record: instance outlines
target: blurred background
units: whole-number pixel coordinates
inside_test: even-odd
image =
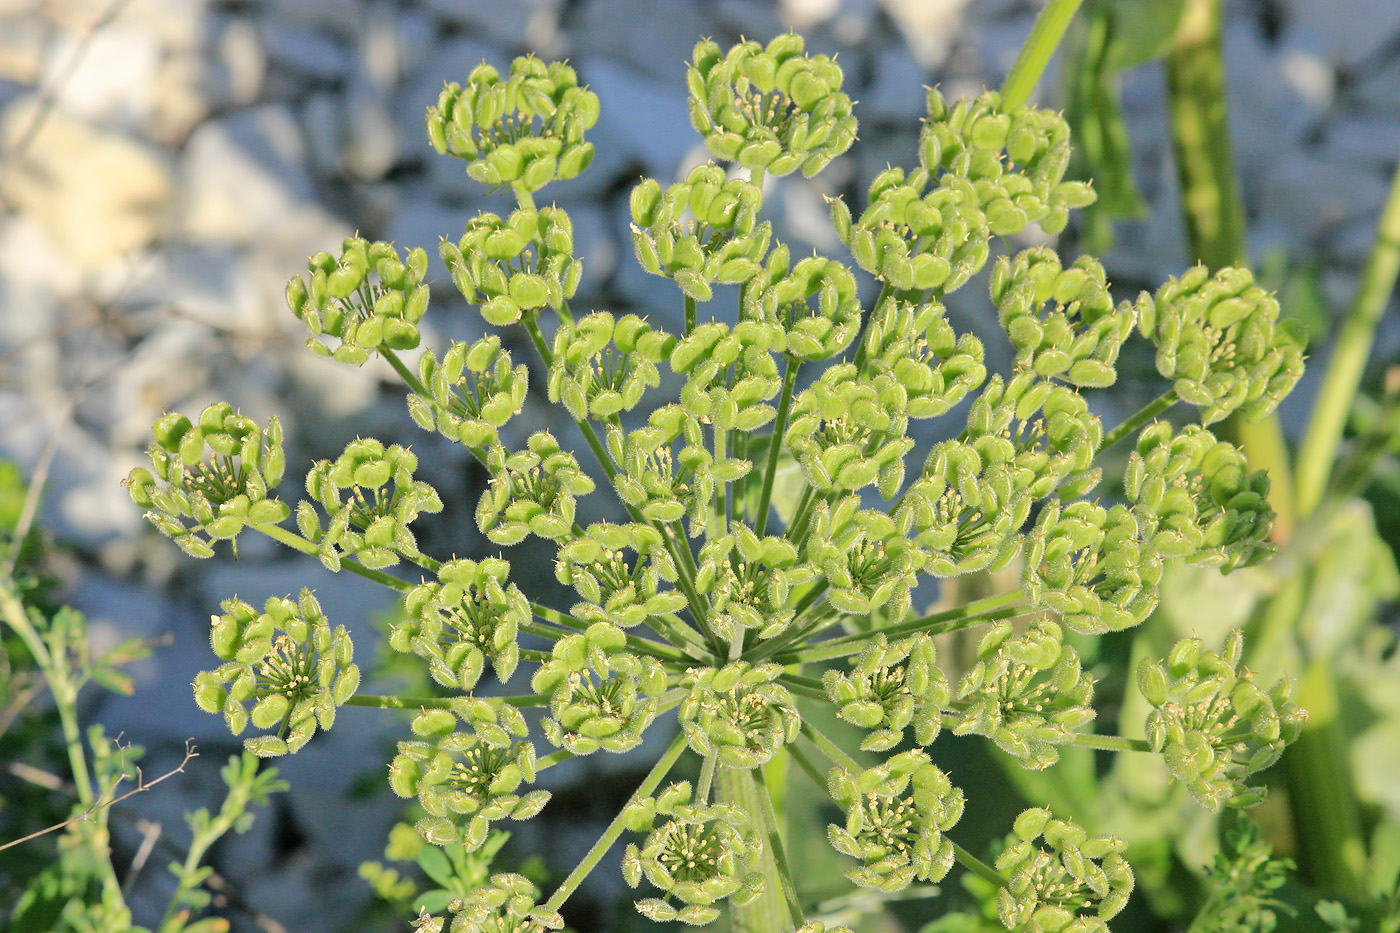
[[[519,54],[568,59],[602,100],[592,169],[547,191],[572,216],[585,274],[575,308],[674,314],[674,286],[635,267],[627,232],[627,194],[642,174],[668,183],[708,157],[686,118],[683,66],[701,36],[728,44],[799,30],[811,51],[839,56],[860,124],[860,142],[817,180],[789,177],[770,187],[767,207],[784,241],[845,255],[827,221],[824,195],[858,201],[875,172],[913,162],[926,85],[939,85],[950,100],[999,85],[1029,31],[1038,3],[1006,0],[0,0],[0,457],[47,481],[39,523],[58,544],[60,598],[87,613],[99,647],[134,635],[162,639],[162,648],[135,668],[135,696],[91,695],[83,716],[146,746],[148,772],[176,763],[191,736],[202,751],[183,776],[129,802],[118,845],[135,844],[137,819],[162,823],[178,841],[184,809],[216,799],[216,768],[237,746],[218,719],[198,712],[187,685],[208,665],[207,618],[231,594],[252,602],[314,588],[333,624],[346,624],[368,646],[386,593],[245,535],[237,556],[193,562],[144,523],[119,482],[143,457],[153,419],[225,399],[259,422],[276,413],[285,424],[292,477],[359,434],[412,445],[449,506],[424,531],[426,552],[476,558],[486,553],[471,517],[483,476],[453,449],[411,426],[392,370],[373,362],[357,371],[312,356],[281,295],[287,279],[352,233],[429,249],[480,210],[503,208],[426,143],[422,115],[445,81],[460,80],[483,59],[503,69]],[[1255,269],[1322,337],[1351,298],[1400,149],[1400,5],[1391,0],[1240,0],[1226,4],[1225,46],[1233,137]],[[371,929],[359,863],[382,856],[384,835],[399,810],[383,784],[385,753],[403,724],[397,716],[346,709],[340,727],[277,765],[293,785],[247,834],[220,845],[213,863],[228,885],[220,897],[236,929]],[[1129,297],[1188,267],[1158,63],[1121,72],[1122,117],[1138,211],[1111,228],[1077,226],[1061,246],[1094,237],[1111,280]],[[560,877],[612,816],[650,752],[596,757],[552,769],[545,784],[563,802],[515,832],[512,858],[545,852],[542,870]],[[434,258],[426,345],[475,336],[481,329]],[[610,904],[625,891],[615,870],[604,866],[581,893],[570,922],[581,930],[610,929]],[[960,327],[995,326],[982,285],[958,293]],[[530,405],[507,431],[507,444],[549,424],[549,412]],[[1321,366],[1284,407],[1284,429],[1296,432]],[[1392,315],[1380,332],[1375,369],[1396,358],[1400,332]],[[1053,68],[1036,95],[1041,105],[1063,107],[1066,89]],[[516,567],[537,567],[541,585],[554,585],[548,561]],[[570,811],[568,828],[548,814]]]

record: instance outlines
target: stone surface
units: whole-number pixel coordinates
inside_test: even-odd
[[[172,189],[171,173],[164,155],[120,133],[101,129],[58,111],[51,111],[7,178],[7,194],[15,207],[32,215],[53,239],[77,271],[95,269],[149,243],[160,231]],[[8,147],[26,133],[35,116],[35,100],[14,103],[5,111],[0,137]]]
[[[313,197],[309,177],[304,168],[305,153],[301,132],[290,112],[282,106],[267,105],[240,112],[224,120],[204,124],[194,132],[185,148],[179,171],[185,207],[182,218],[183,233],[194,238],[248,242],[268,234]]]

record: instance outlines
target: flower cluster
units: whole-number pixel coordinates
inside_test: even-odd
[[[1263,801],[1265,788],[1246,784],[1248,778],[1277,761],[1285,746],[1297,738],[1306,720],[1306,713],[1290,700],[1290,684],[1282,678],[1267,692],[1253,681],[1252,672],[1241,664],[1244,647],[1242,632],[1233,630],[1220,653],[1204,650],[1202,640],[1190,637],[1176,643],[1165,663],[1145,657],[1137,670],[1138,687],[1153,708],[1146,721],[1147,738],[1153,750],[1162,754],[1173,777],[1182,782],[1201,805],[1213,810],[1224,806],[1247,807]]]
[[[194,558],[212,557],[214,540],[232,540],[248,525],[276,525],[287,518],[291,510],[271,494],[286,468],[279,420],[271,417],[265,431],[253,420],[235,413],[228,403],[214,403],[202,412],[197,426],[181,414],[165,414],[153,427],[155,442],[148,451],[152,469],[136,468],[125,481],[134,503],[147,510],[145,518]]]
[[[845,826],[833,824],[827,829],[831,845],[838,851],[862,861],[862,865],[845,873],[856,884],[890,893],[907,887],[913,880],[939,881],[948,873],[954,858],[952,843],[943,835],[959,821],[964,807],[963,794],[922,750],[915,749],[892,757],[883,764],[854,775],[839,767],[829,774],[830,795],[846,814]]]
[[[941,714],[952,698],[946,678],[936,664],[936,651],[932,639],[926,635],[918,635],[889,644],[882,634],[858,656],[847,674],[831,668],[824,673],[823,682],[826,692],[841,718],[869,732],[860,746],[865,751],[888,751],[898,745],[911,725],[916,746],[930,745],[942,727]]]
[[[991,738],[1001,750],[1016,757],[1022,766],[1037,771],[1058,761],[1057,745],[1068,741],[1073,730],[1093,720],[1093,679],[1082,670],[1075,649],[1063,644],[1061,627],[1046,619],[1037,620],[1023,636],[1013,638],[1010,622],[998,622],[984,635],[978,646],[978,661],[959,683],[957,695],[960,705],[953,730],[957,734],[975,733]]]
[[[757,868],[764,845],[748,814],[736,805],[694,803],[688,782],[675,783],[656,797],[634,802],[623,815],[627,826],[633,831],[648,833],[641,847],[629,843],[623,862],[623,875],[630,886],[637,887],[643,878],[681,904],[679,908],[663,898],[646,898],[636,904],[641,913],[653,920],[674,920],[694,925],[706,925],[720,915],[714,903],[726,899],[743,906],[764,892],[764,876]]]
[[[427,813],[415,826],[424,839],[437,845],[462,844],[471,852],[485,843],[491,822],[507,818],[526,820],[538,813],[551,796],[546,790],[533,790],[519,795],[520,785],[534,781],[536,757],[533,744],[520,738],[529,733],[522,715],[510,705],[478,699],[457,701],[451,710],[429,708],[414,718],[411,728],[417,739],[398,742],[398,752],[390,766],[390,786],[400,797],[415,797]]]
[[[339,258],[321,251],[308,262],[309,280],[294,277],[289,283],[285,294],[290,308],[312,333],[306,345],[318,355],[331,357],[340,362],[359,366],[380,349],[401,350],[418,347],[420,336],[417,326],[428,306],[429,288],[423,283],[428,261],[423,248],[413,248],[402,260],[392,244],[352,237],[346,239]],[[327,336],[338,340],[334,349],[326,341]]]
[[[727,907],[738,927],[823,933],[824,922],[806,919],[768,783],[789,759],[843,812],[827,834],[854,884],[885,893],[943,879],[956,859],[999,888],[996,911],[1008,930],[1092,933],[1121,909],[1134,883],[1120,841],[1028,809],[993,868],[953,842],[965,797],[928,751],[939,734],[983,736],[1023,769],[1046,769],[1066,746],[1153,749],[1205,807],[1246,806],[1262,795],[1245,780],[1276,759],[1303,724],[1283,682],[1266,692],[1251,682],[1238,633],[1215,655],[1190,638],[1137,672],[1151,709],[1146,740],[1084,734],[1096,716],[1094,681],[1080,661],[1086,637],[1131,628],[1148,618],[1173,561],[1233,570],[1260,562],[1271,549],[1267,478],[1201,424],[1148,423],[1179,399],[1200,409],[1199,423],[1270,411],[1299,378],[1302,343],[1246,272],[1194,270],[1150,295],[1116,304],[1103,266],[1038,247],[1004,255],[989,271],[990,316],[1010,345],[1010,372],[989,373],[986,340],[960,332],[943,301],[989,262],[992,238],[1064,228],[1069,210],[1093,200],[1088,184],[1064,181],[1069,134],[1062,116],[987,94],[951,104],[931,90],[916,165],[877,173],[861,210],[832,200],[829,218],[851,257],[795,256],[765,217],[765,185],[799,169],[811,176],[853,143],[856,125],[838,66],[790,35],[729,49],[701,41],[688,74],[690,117],[716,159],[673,182],[644,178],[630,192],[633,249],[643,271],[675,281],[677,315],[571,310],[583,271],[567,210],[535,205],[534,191],[586,169],[599,103],[568,66],[518,58],[505,78],[485,64],[443,91],[427,120],[435,148],[466,160],[469,177],[514,197],[512,208],[478,214],[438,252],[460,293],[490,327],[516,329],[406,358],[427,305],[426,253],[351,238],[338,258],[319,253],[287,294],[317,353],[357,365],[378,354],[403,377],[414,423],[466,448],[490,476],[473,516],[487,547],[510,548],[533,536],[529,566],[512,554],[440,561],[420,551],[414,520],[443,507],[408,448],[363,438],[310,468],[293,530],[274,488],[284,473],[281,431],[212,405],[197,423],[174,414],[157,421],[150,468],[131,473],[130,492],[156,525],[197,557],[249,527],[402,594],[389,646],[424,663],[439,695],[411,699],[357,695],[355,704],[417,711],[389,769],[392,790],[423,808],[415,829],[430,843],[480,850],[494,822],[536,815],[550,795],[532,787],[540,771],[576,756],[644,750],[659,729],[679,732],[577,869],[541,904],[527,880],[504,874],[450,906],[449,931],[533,933],[562,926],[558,909],[627,828],[641,835],[622,861],[627,883],[661,890],[636,904],[647,917],[704,926]],[[275,732],[248,742],[261,755],[297,751],[358,688],[348,639],[306,594],[256,610],[233,599],[211,633],[222,666],[196,680],[196,699],[238,733],[249,724]],[[1087,392],[1114,385],[1134,331],[1153,343],[1165,393],[1107,433]],[[1012,591],[933,611],[916,608],[927,582],[1009,570]],[[505,347],[533,346],[545,395],[560,417],[549,430],[503,431],[526,404],[530,368]],[[977,629],[981,639],[954,679],[934,639]],[[1132,437],[1123,486],[1098,493],[1108,447]],[[957,409],[957,424],[932,427],[939,440],[918,454],[912,423]],[[485,697],[487,666],[501,683],[527,667],[524,695]],[[550,564],[563,591],[523,593]],[[699,770],[693,787],[670,774],[687,753]],[[872,302],[860,293],[857,266],[880,281]],[[583,501],[602,486],[615,508]],[[539,736],[556,749],[537,759]]]
[[[509,681],[519,661],[518,631],[531,617],[528,601],[516,585],[506,581],[510,566],[498,557],[482,561],[454,560],[444,564],[437,570],[437,582],[424,582],[412,590],[404,600],[405,618],[393,625],[389,645],[396,651],[415,654],[424,659],[434,680],[445,687],[468,691],[476,687],[488,658],[499,681]]]
[[[716,157],[779,177],[800,168],[809,178],[850,147],[855,138],[856,126],[849,97],[840,90],[843,76],[839,66],[825,56],[804,56],[804,41],[799,35],[780,35],[763,47],[753,42],[738,43],[725,54],[715,42],[703,41],[694,48],[693,63],[686,74],[691,122]]]
[[[515,59],[504,81],[497,70],[484,62],[471,71],[465,86],[449,82],[427,114],[427,134],[436,151],[466,160],[469,177],[492,188],[509,186],[523,193],[534,193],[553,180],[574,178],[590,165],[594,148],[583,136],[598,121],[599,109],[597,95],[578,85],[576,71],[564,63],[547,64],[528,56]]]
[[[997,893],[997,914],[1007,929],[1032,933],[1108,933],[1106,921],[1121,912],[1134,886],[1133,872],[1122,854],[1127,848],[1125,841],[1112,836],[1090,836],[1075,823],[1054,819],[1048,810],[1032,807],[1018,816],[1008,846],[997,859],[994,867],[1009,878],[1009,883]],[[1037,845],[1036,840],[1043,837],[1044,845]]]
[[[350,638],[343,625],[332,631],[311,591],[303,590],[298,600],[269,597],[262,612],[236,597],[223,602],[223,615],[212,616],[210,642],[216,656],[226,663],[213,670],[199,673],[193,684],[196,703],[208,713],[222,713],[232,734],[241,734],[249,723],[259,730],[276,729],[276,733],[245,739],[246,749],[264,758],[299,751],[318,728],[329,729],[334,724],[336,709],[354,694],[361,681]]]
[[[329,569],[336,570],[344,558],[353,558],[366,567],[379,568],[397,563],[400,557],[414,558],[419,553],[415,536],[409,526],[422,512],[435,513],[441,511],[443,502],[428,483],[412,478],[417,466],[417,456],[398,445],[387,447],[373,438],[352,441],[335,461],[318,461],[307,475],[306,490],[329,517],[325,525],[311,501],[303,500],[296,511],[297,525],[305,538],[317,546],[320,559]]]
[[[1208,425],[1238,410],[1251,421],[1272,412],[1302,376],[1304,336],[1297,321],[1278,321],[1278,300],[1255,284],[1249,270],[1232,267],[1212,275],[1204,266],[1196,266],[1179,279],[1172,279],[1150,296],[1144,293],[1137,302],[1137,327],[1157,345],[1156,366],[1182,399],[1202,409],[1202,423]]]

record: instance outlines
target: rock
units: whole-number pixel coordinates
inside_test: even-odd
[[[291,72],[321,81],[337,81],[347,76],[355,66],[353,56],[343,44],[331,35],[321,30],[288,26],[271,18],[264,18],[259,25],[259,34],[272,63]]]
[[[190,137],[179,166],[184,206],[182,213],[185,234],[200,239],[251,242],[264,238],[287,222],[288,217],[312,200],[311,183],[304,166],[305,150],[299,128],[286,107],[270,104],[241,111],[221,121],[202,124]]]
[[[1384,170],[1394,168],[1397,153],[1400,153],[1400,125],[1394,118],[1381,114],[1356,114],[1342,116],[1334,120],[1325,132],[1327,157],[1335,172],[1338,159],[1343,163],[1374,169]]]
[[[122,134],[97,128],[56,110],[51,112],[7,177],[9,201],[19,210],[30,214],[39,222],[78,271],[93,269],[151,242],[160,230],[173,186],[170,171],[162,155]],[[8,107],[0,134],[7,150],[30,126],[38,102],[31,98]]]
[[[179,0],[130,0],[118,8],[106,0],[46,0],[42,4],[44,15],[56,26],[79,37],[91,31],[96,38],[115,28],[137,31],[153,39],[161,46],[172,49],[192,49],[200,44],[204,36],[205,4]],[[7,4],[0,0],[0,13]]]
[[[605,58],[586,58],[578,62],[580,78],[599,96],[601,108],[599,120],[588,136],[595,146],[594,164],[578,180],[567,185],[571,196],[608,189],[626,167],[639,163],[645,172],[667,185],[673,180],[687,151],[701,141],[690,124],[687,108],[685,86],[679,71],[666,80],[659,81]]]
[[[1352,65],[1367,58],[1400,29],[1400,5],[1388,0],[1333,0],[1327,3],[1317,3],[1310,0],[1283,0],[1282,20],[1284,24],[1283,42],[1288,46],[1313,53],[1336,65]]]
[[[881,0],[881,4],[889,16],[900,28],[911,51],[919,63],[926,69],[936,68],[944,63],[967,18],[963,13],[969,0]]]
[[[339,178],[343,171],[341,163],[343,150],[344,120],[342,96],[325,91],[313,91],[306,96],[301,106],[301,121],[307,145],[309,168],[323,179]]]
[[[383,177],[397,161],[400,150],[400,142],[385,92],[367,80],[355,80],[350,89],[344,107],[346,134],[343,159],[346,170],[355,178],[366,181]]]
[[[550,47],[556,44],[561,0],[475,0],[469,4],[456,0],[426,0],[425,5],[440,21],[453,27],[470,29],[495,44],[512,51],[529,49],[547,57],[552,54]]]
[[[503,71],[509,67],[509,59],[490,47],[470,38],[455,38],[424,51],[419,59],[421,63],[395,92],[392,114],[395,118],[403,158],[422,160],[434,197],[453,201],[476,199],[485,194],[485,188],[467,178],[463,161],[436,152],[427,140],[424,121],[427,109],[435,104],[445,83],[464,81],[473,68],[485,60]]]
[[[895,47],[880,52],[875,60],[875,78],[862,93],[850,95],[858,98],[857,118],[862,121],[877,121],[884,120],[905,125],[914,124],[926,114],[927,95],[924,87],[930,80],[927,70],[921,66],[907,48]],[[848,73],[846,81],[852,80]]]
[[[264,16],[271,21],[297,27],[322,29],[352,40],[358,33],[358,25],[363,22],[365,16],[361,0],[269,0],[264,5]]]
[[[154,109],[154,93],[161,49],[157,39],[147,31],[118,21],[92,34],[64,33],[48,47],[42,79],[46,86],[58,89],[57,104],[74,115],[137,131],[148,121]]]
[[[1224,38],[1228,101],[1232,143],[1237,164],[1248,165],[1265,163],[1276,155],[1280,149],[1300,139],[1319,112],[1310,109],[1306,100],[1281,72],[1279,60],[1253,29],[1227,29]]]
[[[267,56],[255,24],[245,19],[229,19],[217,31],[212,46],[212,59],[208,80],[209,91],[215,103],[221,107],[235,107],[247,105],[257,100],[262,89],[267,65]]]
[[[211,104],[209,92],[209,66],[204,53],[180,51],[167,54],[160,63],[155,85],[153,112],[147,126],[147,135],[152,139],[165,145],[177,148],[183,145],[192,130],[209,115]]]
[[[574,43],[570,54],[581,62],[587,57],[615,69],[622,65],[651,79],[654,86],[684,90],[684,69],[701,37],[709,35],[711,25],[701,17],[702,4],[667,3],[664,15],[658,15],[657,5],[651,0],[590,0],[571,16],[571,32]],[[605,108],[609,98],[603,97]]]
[[[22,85],[32,85],[37,81],[42,66],[45,34],[43,23],[36,17],[28,17],[0,12],[0,80]]]

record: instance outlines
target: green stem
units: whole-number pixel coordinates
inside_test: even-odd
[[[411,582],[403,580],[379,570],[368,568],[354,560],[342,560],[341,565],[343,569],[400,592],[408,592],[416,585]],[[252,525],[256,530],[285,545],[310,556],[319,556],[319,548],[308,540],[277,525]]]
[[[1026,609],[1020,604],[1025,598],[1019,589],[968,603],[961,607],[932,614],[881,629],[848,635],[775,657],[775,661],[783,664],[806,663],[848,656],[862,650],[864,643],[878,636],[893,638],[914,633],[940,634],[1019,614]]]
[[[1146,424],[1151,421],[1178,401],[1179,397],[1174,389],[1169,389],[1105,435],[1099,448],[1100,452],[1105,451]]]
[[[1054,53],[1082,0],[1048,0],[1033,26],[1030,34],[1001,89],[1002,106],[1008,110],[1026,103]]]
[[[345,701],[345,705],[373,708],[411,710],[416,711],[428,709],[451,709],[462,698],[458,697],[405,697],[355,694]]]
[[[1176,36],[1166,59],[1168,106],[1187,239],[1194,257],[1213,271],[1247,263],[1243,203],[1236,180],[1226,107],[1227,98],[1221,38],[1222,0],[1185,0]],[[1267,469],[1270,479],[1270,502],[1276,514],[1273,537],[1281,542],[1289,538],[1297,520],[1290,461],[1278,418],[1273,415],[1251,424],[1234,415],[1223,424],[1223,433],[1241,447],[1251,467]]]
[[[542,906],[547,910],[557,911],[602,858],[620,836],[625,827],[624,815],[632,804],[652,794],[660,784],[686,747],[685,733],[681,732],[675,737],[670,746],[653,767],[589,851]]]
[[[741,906],[731,902],[730,911],[732,933],[778,933],[792,928],[783,892],[781,875],[774,846],[764,846],[757,869],[763,874],[765,881],[764,893],[749,903]],[[756,816],[762,812],[767,793],[756,785],[754,772],[748,769],[720,767],[716,776],[716,797],[719,802],[736,805],[745,812]]]
[[[772,802],[772,795],[769,790],[763,767],[752,770],[769,844],[792,924],[801,927],[805,922],[796,885],[785,852],[780,824]]]
[[[853,775],[859,774],[864,769],[848,754],[808,721],[803,721],[800,727],[802,733],[836,765],[844,768]]]
[[[954,851],[955,859],[966,868],[985,880],[1001,888],[1007,887],[1009,883],[1007,879],[994,869],[955,842],[950,841]]]
[[[391,348],[379,348],[380,355],[390,363],[413,393],[425,399],[431,400],[432,396],[418,378],[407,366]]]
[[[684,298],[684,333],[687,337],[695,330],[697,318],[696,300],[687,294]]]
[[[1310,514],[1322,500],[1337,457],[1337,449],[1372,348],[1377,327],[1400,273],[1400,168],[1398,164],[1389,196],[1380,218],[1376,238],[1362,275],[1357,294],[1339,334],[1309,419],[1306,433],[1298,453],[1296,485],[1297,510],[1301,517]]]
[[[702,806],[708,803],[717,764],[717,754],[713,749],[704,759],[696,786],[695,801]]]
[[[758,505],[755,512],[754,527],[755,534],[761,539],[765,533],[773,486],[781,453],[782,443],[791,409],[797,374],[800,367],[800,362],[788,355],[779,406],[771,439],[766,467]]]
[[[688,656],[670,645],[637,635],[626,633],[627,645],[632,651],[663,660],[669,660],[675,662],[684,662]],[[530,604],[533,615],[558,626],[580,632],[586,632],[590,624],[562,612],[531,602]],[[558,639],[561,633],[534,623],[525,623],[520,626],[521,630],[548,639]]]
[[[787,751],[800,768],[824,794],[828,792],[827,781],[807,755],[795,743],[786,747]]]

